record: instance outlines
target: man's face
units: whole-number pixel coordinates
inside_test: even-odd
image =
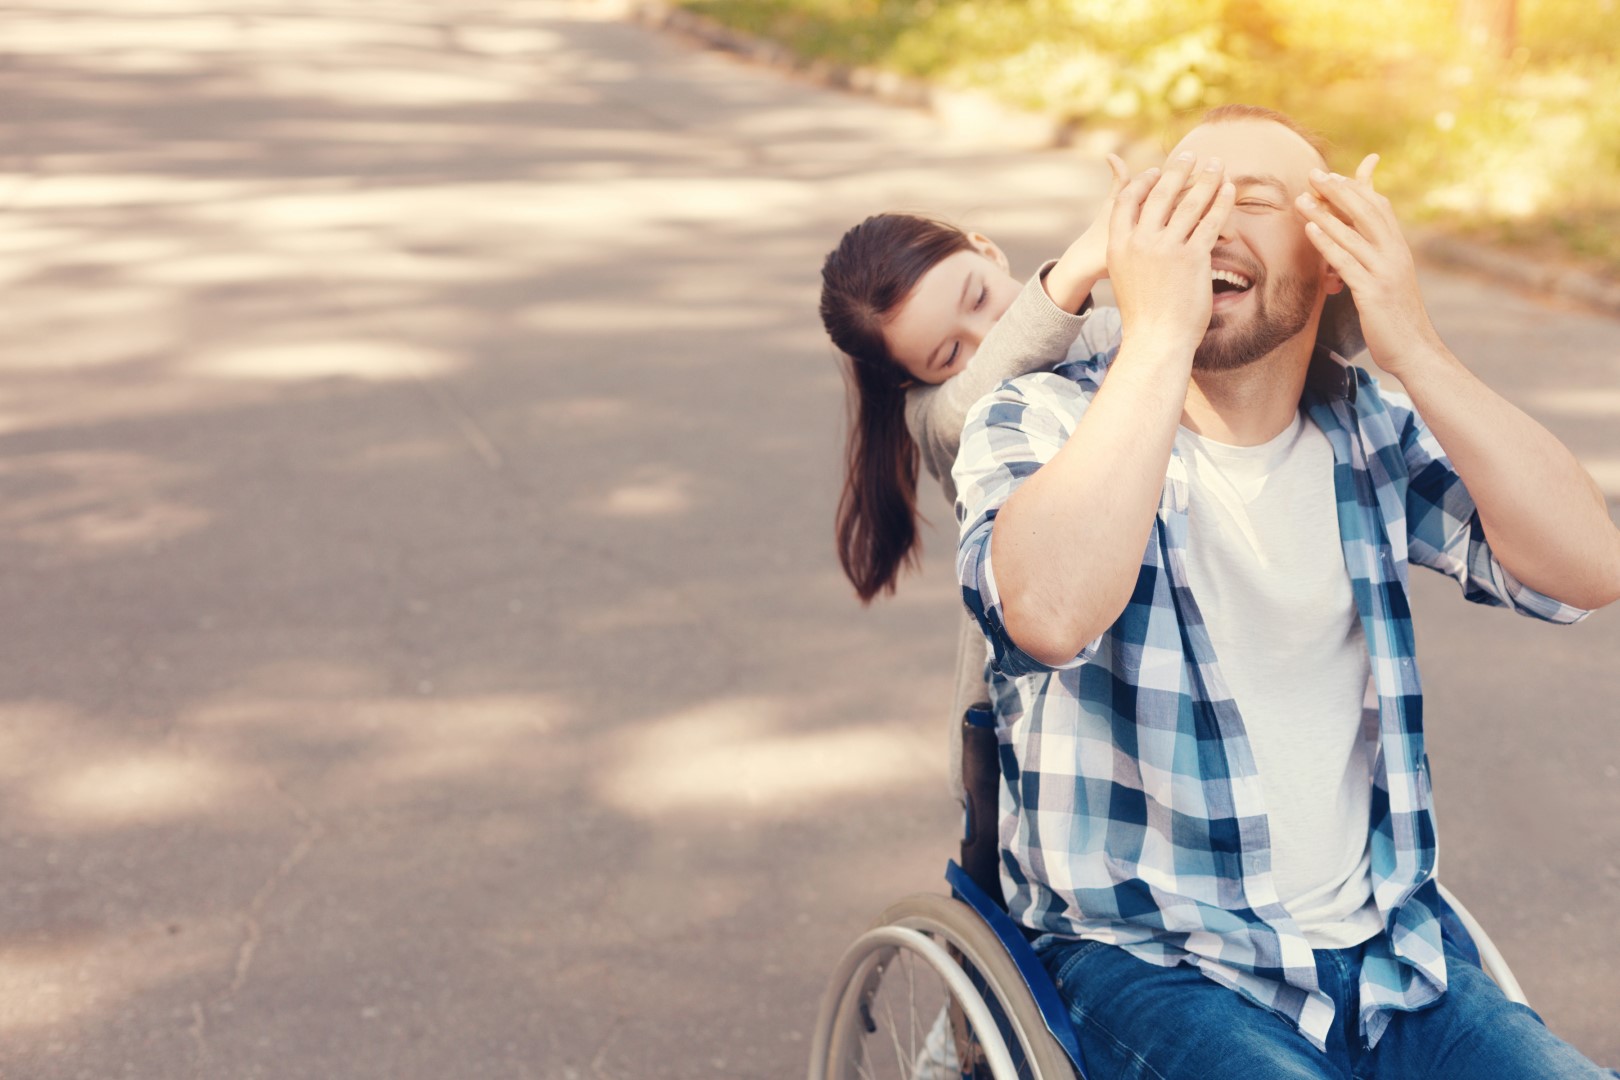
[[[1324,166],[1319,154],[1301,137],[1279,124],[1263,120],[1239,120],[1199,126],[1183,139],[1174,152],[1189,151],[1202,157],[1219,156],[1225,164],[1228,179],[1236,185],[1236,202],[1212,254],[1214,298],[1210,325],[1194,357],[1194,370],[1221,371],[1252,364],[1303,333],[1315,333],[1314,318],[1326,294],[1343,287],[1305,235],[1303,218],[1294,210],[1293,198],[1308,190],[1308,171]]]

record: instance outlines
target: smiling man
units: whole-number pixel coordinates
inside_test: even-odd
[[[1003,769],[1001,867],[1010,913],[1029,929],[1068,1006],[1087,1060],[1100,1075],[1176,1077],[1590,1077],[1606,1075],[1498,991],[1440,932],[1434,820],[1405,577],[1414,562],[1458,579],[1468,599],[1567,624],[1620,596],[1620,537],[1598,488],[1556,438],[1473,377],[1442,343],[1424,310],[1409,250],[1365,160],[1353,180],[1329,173],[1318,142],[1286,117],[1247,106],[1216,109],[1177,146],[1165,168],[1138,176],[1115,200],[1107,261],[1124,331],[1107,352],[1004,384],[970,414],[954,472],[963,529],[957,566],[967,602],[990,641]],[[1356,312],[1372,363],[1402,382],[1404,395],[1384,388],[1341,356],[1360,344],[1342,316]]]

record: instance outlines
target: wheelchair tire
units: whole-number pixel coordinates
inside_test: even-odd
[[[1017,968],[989,927],[964,903],[942,896],[918,893],[887,908],[879,922],[845,952],[824,995],[811,1050],[810,1080],[932,1080],[944,1076],[994,1080],[1072,1080],[1075,1074],[1066,1054],[1051,1035]],[[941,1055],[941,1030],[948,1018],[949,1048]]]

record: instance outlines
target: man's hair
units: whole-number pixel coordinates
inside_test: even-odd
[[[1315,342],[1349,359],[1365,347],[1359,312],[1347,285],[1341,292],[1326,297]],[[1217,106],[1206,111],[1195,126],[1250,120],[1274,122],[1299,136],[1321,157],[1325,168],[1331,170],[1330,155],[1334,148],[1329,140],[1285,113],[1261,106],[1234,103]]]
[[[1214,107],[1204,113],[1196,126],[1226,122],[1249,120],[1267,121],[1281,125],[1299,136],[1315,150],[1327,165],[1334,147],[1327,138],[1288,115],[1273,109],[1255,105],[1232,103]]]

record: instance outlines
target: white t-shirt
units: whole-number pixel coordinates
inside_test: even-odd
[[[1292,426],[1260,446],[1238,447],[1217,443],[1182,428],[1176,442],[1190,477],[1188,583],[1206,624],[1219,666],[1244,722],[1266,800],[1277,894],[1314,948],[1343,948],[1363,942],[1382,927],[1372,898],[1368,841],[1372,741],[1363,730],[1363,704],[1371,682],[1369,658],[1341,548],[1330,442],[1315,424],[1297,413]]]

